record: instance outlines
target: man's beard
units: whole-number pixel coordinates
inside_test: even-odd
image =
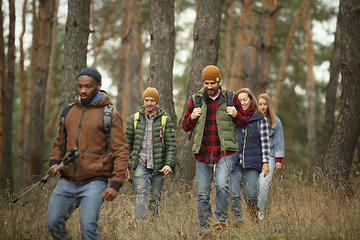
[[[89,105],[93,99],[93,96],[92,99],[89,95],[85,95],[88,97],[85,99],[81,99],[81,104],[85,106]]]

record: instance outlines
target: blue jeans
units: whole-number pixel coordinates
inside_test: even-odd
[[[258,183],[259,171],[254,169],[248,168],[244,168],[237,163],[235,166],[235,168],[231,174],[231,188],[232,204],[231,211],[235,218],[235,222],[240,222],[242,214],[241,205],[241,191],[240,186],[242,183],[243,189],[244,198],[247,202],[249,209],[254,211],[250,212],[253,216],[255,207],[257,203],[257,197]]]
[[[146,207],[146,203],[148,194],[149,186],[150,184],[150,194],[151,196],[149,202],[149,210],[151,214],[155,217],[158,212],[158,208],[160,203],[164,177],[163,174],[153,174],[153,169],[148,169],[143,165],[139,163],[136,168],[134,172],[134,182],[136,191],[135,200],[135,220],[140,221],[148,216]]]
[[[98,226],[97,222],[101,205],[103,201],[102,195],[107,186],[107,184],[103,181],[97,180],[81,186],[78,186],[62,178],[55,188],[51,196],[46,217],[47,225],[53,239],[72,239],[72,238],[65,225],[70,216],[75,209],[81,205],[80,218],[80,222],[82,239],[98,239],[98,234],[97,230]]]
[[[212,213],[210,201],[211,183],[213,178],[214,168],[213,157],[211,152],[209,163],[198,161],[196,161],[196,170],[198,193],[198,214],[200,227],[203,229],[206,229],[210,227],[210,218],[212,217]],[[216,192],[215,201],[216,205],[216,209],[214,212],[218,222],[224,223],[228,217],[227,210],[229,203],[230,175],[233,158],[235,154],[232,154],[225,157],[221,157],[215,166],[215,170],[216,178],[215,182]]]
[[[270,157],[269,166],[269,172],[267,176],[265,177],[264,178],[263,173],[260,174],[258,179],[259,187],[258,205],[259,209],[260,212],[264,213],[265,209],[265,205],[267,200],[268,200],[268,196],[269,188],[272,178],[275,166],[275,161],[276,161],[274,157]]]

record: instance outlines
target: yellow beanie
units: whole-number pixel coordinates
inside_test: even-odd
[[[142,98],[142,102],[144,102],[144,99],[147,97],[153,97],[156,101],[156,103],[159,103],[160,98],[158,92],[156,88],[148,87],[143,93]]]
[[[221,81],[220,70],[214,65],[207,65],[202,71],[202,81],[208,80],[212,80],[217,82],[220,83]]]

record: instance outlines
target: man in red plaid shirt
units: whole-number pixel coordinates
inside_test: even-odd
[[[230,174],[234,153],[238,151],[237,137],[235,131],[235,124],[243,128],[247,127],[248,119],[246,112],[242,109],[241,104],[237,96],[232,91],[233,101],[233,106],[227,106],[227,99],[226,88],[221,83],[220,71],[215,65],[209,65],[202,70],[202,79],[204,87],[196,94],[201,97],[201,107],[195,107],[196,95],[193,95],[189,102],[186,114],[182,122],[183,129],[187,132],[193,130],[194,132],[194,142],[192,150],[196,160],[196,169],[198,192],[198,211],[199,221],[202,233],[206,234],[211,233],[210,222],[212,214],[210,201],[211,184],[213,177],[215,167],[216,181],[215,179],[216,193],[216,209],[214,213],[217,219],[217,223],[214,226],[215,231],[224,231],[226,228],[225,222],[227,218],[227,210],[229,198]]]

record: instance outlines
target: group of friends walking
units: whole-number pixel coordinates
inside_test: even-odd
[[[120,114],[114,109],[110,115],[112,119],[110,133],[105,131],[104,108],[112,105],[109,95],[101,89],[101,75],[95,68],[85,68],[78,74],[77,83],[78,95],[64,118],[60,123],[60,127],[50,155],[48,174],[52,177],[60,173],[60,179],[51,196],[46,217],[47,225],[53,239],[72,239],[66,227],[66,222],[76,208],[81,206],[80,217],[81,234],[83,239],[98,239],[98,217],[103,200],[113,201],[126,179],[133,179],[135,188],[135,213],[134,222],[143,225],[146,218],[157,218],[164,178],[172,173],[175,164],[176,144],[174,129],[171,120],[159,106],[160,97],[157,89],[149,87],[142,94],[143,105],[129,118],[125,130]],[[271,180],[275,167],[280,170],[284,153],[284,141],[281,121],[275,115],[270,97],[264,93],[256,98],[250,89],[242,88],[235,93],[226,89],[221,83],[220,69],[213,65],[208,65],[202,71],[203,87],[191,97],[182,124],[183,130],[187,132],[192,131],[194,139],[192,150],[196,160],[196,171],[198,207],[198,215],[201,231],[200,235],[206,237],[214,232],[221,232],[227,230],[228,208],[234,217],[232,223],[234,227],[240,227],[242,220],[241,195],[245,198],[247,207],[254,222],[263,219]],[[66,152],[75,147],[79,150],[79,158],[58,170],[58,166]],[[216,194],[215,198],[216,208],[214,212],[217,223],[211,227],[212,208],[210,202],[211,184],[215,177]]]

